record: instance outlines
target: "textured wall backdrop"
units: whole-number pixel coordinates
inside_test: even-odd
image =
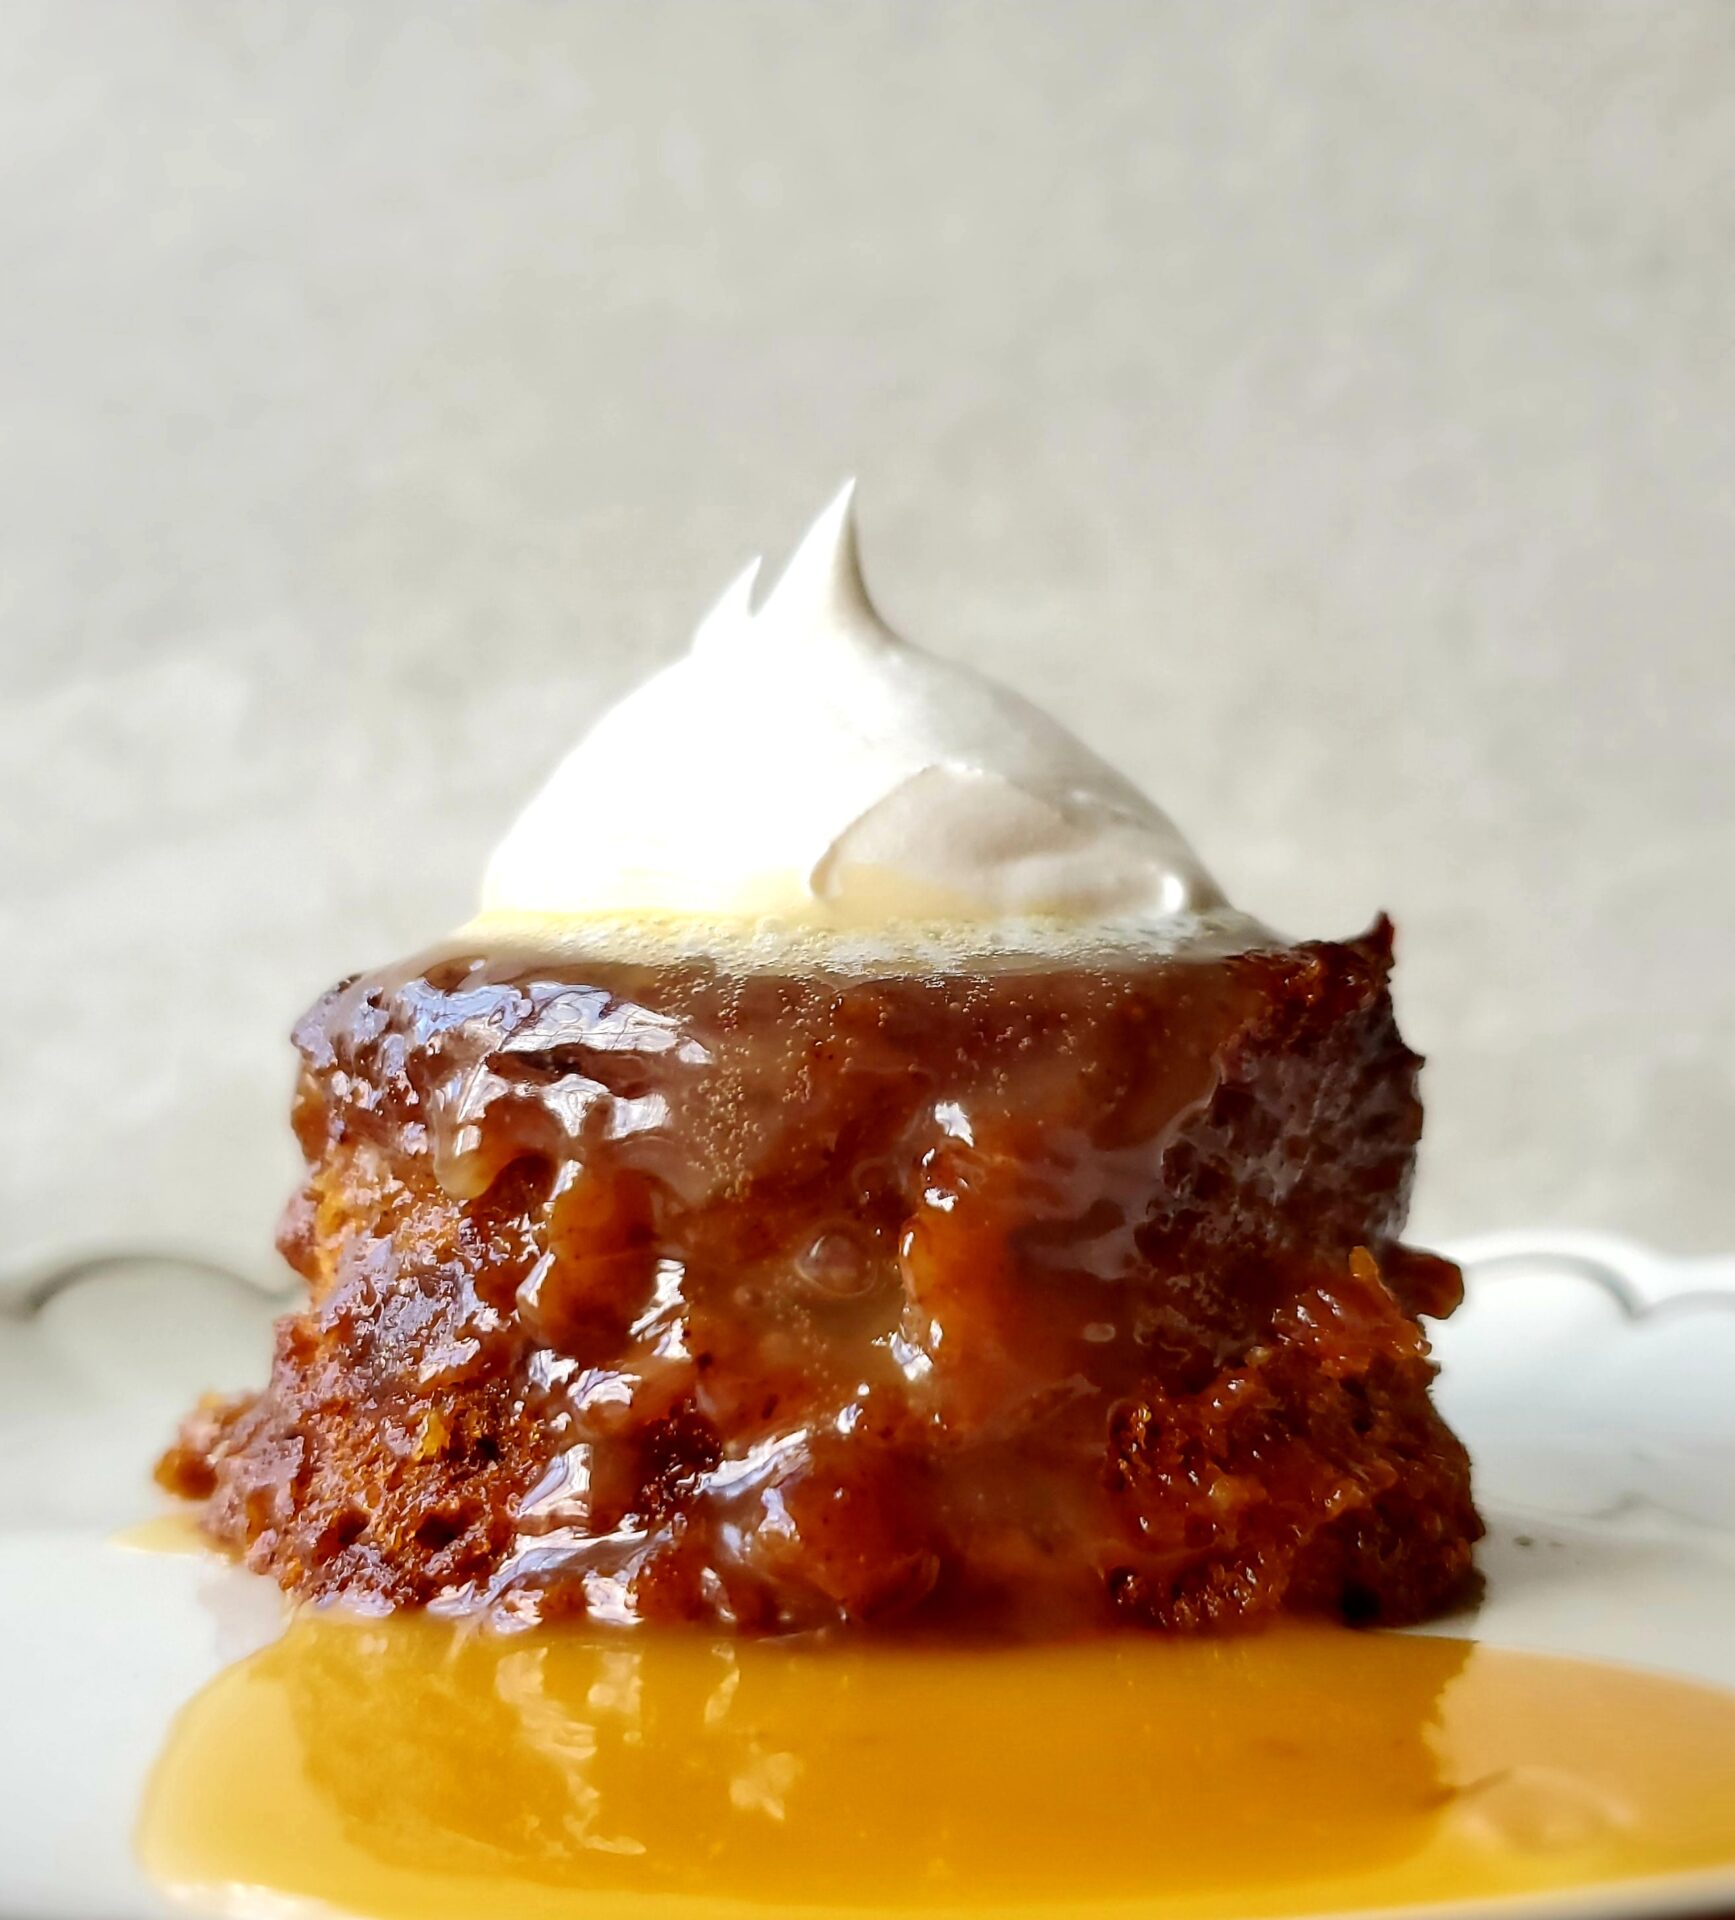
[[[1735,192],[1735,9],[1725,4],[1177,5],[294,3],[13,0],[0,39],[0,912],[5,913],[0,1266],[123,1239],[202,1247],[267,1271],[269,1225],[289,1179],[287,1023],[337,973],[415,946],[467,913],[485,847],[598,703],[669,652],[748,553],[780,553],[844,471],[859,472],[868,567],[894,620],[1043,699],[1157,793],[1241,902],[1294,931],[1347,932],[1385,905],[1401,922],[1401,1010],[1429,1065],[1430,1144],[1416,1224],[1428,1236],[1543,1222],[1622,1228],[1674,1248],[1735,1247]]]

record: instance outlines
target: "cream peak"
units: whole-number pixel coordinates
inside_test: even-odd
[[[862,928],[912,921],[982,927],[1034,915],[1087,925],[1162,920],[1221,908],[1223,899],[1182,837],[1150,801],[1049,716],[1009,689],[899,639],[875,610],[861,573],[852,481],[826,506],[757,612],[752,603],[760,563],[743,570],[700,624],[691,649],[604,714],[522,815],[489,864],[484,911],[570,918],[644,916],[708,923],[771,920]]]

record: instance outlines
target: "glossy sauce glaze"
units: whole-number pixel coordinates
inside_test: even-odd
[[[1735,1697],[1632,1671],[1490,1650],[1451,1640],[1292,1626],[1226,1640],[1115,1636],[1076,1643],[993,1647],[856,1640],[825,1648],[677,1631],[480,1633],[409,1613],[371,1622],[305,1613],[282,1641],[225,1673],[182,1714],[155,1776],[138,1831],[143,1861],[158,1882],[201,1906],[293,1919],[301,1905],[388,1920],[671,1920],[683,1915],[979,1912],[1136,1914],[1173,1920],[1326,1912],[1564,1889],[1631,1877],[1723,1871],[1735,1897]]]
[[[1477,1525],[1462,1450],[1433,1412],[1418,1314],[1455,1303],[1457,1271],[1398,1242],[1420,1122],[1414,1059],[1397,1035],[1386,987],[1391,935],[1383,925],[1358,943],[1181,952],[1142,961],[867,977],[736,973],[709,961],[568,963],[460,954],[346,984],[303,1020],[296,1125],[311,1171],[282,1233],[311,1305],[283,1324],[266,1394],[195,1418],[165,1477],[209,1501],[211,1527],[296,1591],[548,1617],[687,1618],[764,1631],[918,1616],[1046,1631],[1117,1616],[1187,1629],[1298,1608],[1409,1620],[1464,1592]]]

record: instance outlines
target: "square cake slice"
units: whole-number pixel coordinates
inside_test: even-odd
[[[711,958],[456,948],[339,986],[302,1020],[295,1125],[309,1169],[280,1234],[309,1298],[281,1324],[265,1390],[198,1408],[160,1469],[167,1485],[206,1500],[206,1526],[297,1594],[483,1610],[504,1619],[682,1620],[766,1632],[895,1620],[1047,1632],[1120,1619],[1176,1630],[1224,1628],[1291,1611],[1409,1622],[1466,1596],[1479,1532],[1464,1450],[1433,1409],[1422,1316],[1449,1312],[1461,1285],[1452,1265],[1400,1243],[1420,1125],[1416,1058],[1398,1037],[1388,991],[1392,931],[1383,920],[1361,939],[1300,944],[1202,937],[1157,951],[925,965],[806,964],[783,971]]]

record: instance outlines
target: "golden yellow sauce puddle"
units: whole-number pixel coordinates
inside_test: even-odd
[[[164,1512],[127,1526],[112,1536],[111,1545],[132,1551],[174,1555],[208,1555],[214,1557],[229,1557],[199,1526],[196,1510],[188,1508]]]
[[[279,1913],[284,1895],[383,1920],[581,1920],[699,1914],[894,1914],[946,1908],[1196,1916],[1293,1914],[1511,1894],[1735,1865],[1735,1697],[1635,1672],[1477,1648],[1463,1642],[1300,1628],[1215,1643],[1122,1636],[1083,1644],[1008,1648],[855,1645],[816,1650],[667,1633],[487,1635],[412,1616],[373,1622],[303,1615],[281,1641],[223,1674],[181,1714],[150,1789],[139,1832],[143,1861],[159,1882],[222,1908]]]

